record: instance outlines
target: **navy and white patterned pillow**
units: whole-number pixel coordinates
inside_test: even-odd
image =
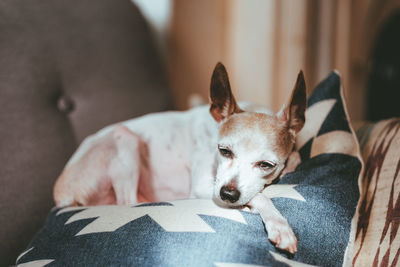
[[[348,120],[343,101],[339,75],[333,72],[320,84],[309,98],[305,127],[299,134],[297,142],[302,159],[302,163],[295,171],[284,176],[279,183],[272,185],[265,191],[292,227],[298,239],[298,252],[293,256],[278,250],[269,242],[260,216],[242,211],[218,208],[211,200],[183,200],[160,203],[143,204],[135,207],[121,206],[75,207],[52,210],[45,225],[32,241],[26,251],[19,256],[16,263],[21,266],[37,265],[64,266],[196,266],[249,266],[255,265],[274,266],[306,266],[310,265],[331,266],[341,266],[344,260],[346,249],[352,237],[352,221],[359,196],[358,182],[361,166],[357,142]]]

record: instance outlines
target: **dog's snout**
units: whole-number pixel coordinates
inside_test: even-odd
[[[221,199],[225,201],[226,200],[232,203],[234,203],[239,200],[241,192],[235,187],[229,186],[222,186],[220,190],[220,195]]]

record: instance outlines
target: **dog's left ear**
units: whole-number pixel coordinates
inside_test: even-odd
[[[216,66],[213,72],[211,80],[210,91],[211,104],[210,108],[210,112],[214,119],[219,122],[231,115],[235,113],[243,112],[238,106],[232,93],[227,72],[223,64],[219,62]]]
[[[286,122],[290,130],[291,130],[296,134],[302,129],[305,123],[305,112],[307,104],[306,87],[304,76],[301,70],[298,75],[297,80],[291,95],[288,105],[283,107],[278,114],[278,118],[282,121]]]

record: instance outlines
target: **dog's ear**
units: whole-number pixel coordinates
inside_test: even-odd
[[[214,119],[218,122],[235,113],[243,112],[239,107],[236,102],[232,93],[227,72],[223,64],[219,62],[216,66],[213,72],[211,80],[210,91],[210,100],[211,98],[210,112]]]
[[[286,122],[290,130],[291,130],[296,134],[302,129],[305,123],[305,112],[307,104],[306,87],[304,76],[301,70],[298,75],[297,80],[291,95],[288,105],[283,107],[278,114],[278,118],[282,121]]]

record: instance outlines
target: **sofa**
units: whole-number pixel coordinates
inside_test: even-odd
[[[353,126],[347,113],[340,75],[334,71],[313,90],[308,99],[305,125],[296,138],[296,149],[299,153],[302,161],[295,171],[286,174],[276,183],[265,188],[262,193],[271,199],[277,208],[289,222],[298,240],[298,252],[291,254],[276,248],[267,238],[268,234],[259,215],[236,209],[221,208],[209,199],[185,199],[121,206],[78,206],[51,209],[46,221],[23,252],[16,259],[17,266],[263,266],[397,266],[399,251],[398,222],[399,198],[399,166],[400,118]]]
[[[1,2],[0,69],[0,132],[2,165],[0,169],[1,189],[0,265],[41,266],[331,266],[395,266],[399,265],[400,239],[398,235],[400,202],[399,198],[400,119],[391,119],[375,123],[353,124],[348,116],[340,75],[334,71],[309,94],[306,125],[296,140],[296,148],[301,155],[302,162],[295,172],[287,174],[276,184],[269,186],[264,192],[288,220],[299,240],[299,250],[294,256],[275,248],[269,241],[261,219],[258,215],[239,210],[218,208],[211,200],[191,199],[139,204],[132,206],[109,206],[53,208],[51,192],[55,180],[73,151],[84,137],[106,125],[150,112],[171,108],[161,63],[156,54],[147,25],[138,10],[130,1],[84,0],[72,4],[64,0],[38,0],[29,2],[20,0],[6,0]]]
[[[25,249],[32,237],[44,223],[47,214],[53,205],[52,188],[55,180],[70,156],[84,137],[108,124],[141,115],[145,113],[170,109],[171,105],[162,63],[156,51],[149,27],[137,7],[128,0],[85,0],[72,2],[65,0],[5,0],[0,2],[0,161],[0,266],[13,265],[18,254]]]

